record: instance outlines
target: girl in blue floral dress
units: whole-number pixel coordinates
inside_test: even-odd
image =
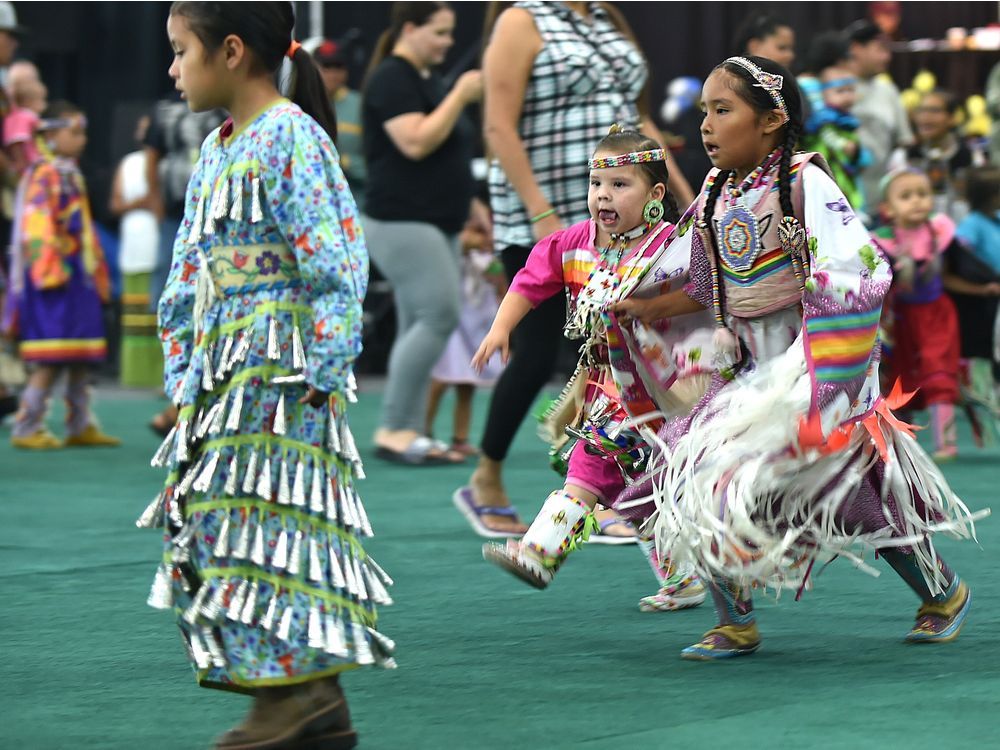
[[[357,741],[337,676],[365,663],[392,667],[393,642],[376,630],[376,604],[389,604],[389,578],[365,552],[360,540],[373,532],[353,483],[364,475],[344,411],[353,391],[352,363],[361,349],[362,306],[368,275],[368,258],[356,208],[331,140],[335,124],[312,61],[290,37],[294,21],[291,3],[180,3],[172,6],[167,28],[175,55],[170,74],[194,111],[223,107],[232,117],[206,139],[188,188],[184,221],[176,240],[172,268],[159,308],[167,391],[180,410],[177,424],[153,460],[170,471],[165,487],[138,523],[165,527],[165,552],[150,595],[151,606],[174,609],[200,684],[253,694],[254,702],[246,721],[218,739],[218,748],[352,747]],[[286,55],[294,62],[293,103],[279,95],[272,77]]]

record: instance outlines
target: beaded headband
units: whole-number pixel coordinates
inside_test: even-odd
[[[87,127],[87,118],[81,114],[72,114],[66,117],[42,119],[37,122],[36,131],[45,131],[59,129],[73,126],[79,124],[83,127]]]
[[[665,158],[663,148],[639,152],[633,152],[611,157],[607,157],[589,160],[589,169],[603,169],[629,165],[661,161]]]
[[[766,72],[749,60],[743,57],[736,56],[728,58],[725,62],[736,65],[748,71],[756,82],[754,86],[764,89],[771,97],[777,108],[782,112],[783,122],[788,122],[790,118],[786,104],[781,94],[781,89],[783,85],[783,76]]]

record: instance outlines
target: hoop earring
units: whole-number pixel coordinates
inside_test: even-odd
[[[645,204],[643,211],[643,218],[647,225],[652,226],[661,220],[664,215],[664,207],[662,202],[656,199],[652,199]]]

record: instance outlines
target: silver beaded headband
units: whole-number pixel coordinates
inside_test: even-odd
[[[736,65],[748,71],[756,81],[755,86],[762,88],[770,95],[776,106],[782,112],[783,122],[788,122],[790,118],[786,104],[781,94],[781,89],[783,85],[783,76],[766,72],[749,60],[743,57],[736,56],[728,58],[725,62]]]
[[[83,127],[87,127],[87,120],[85,116],[81,114],[72,114],[66,117],[42,119],[36,124],[36,131],[44,131],[72,127],[78,123]]]
[[[633,152],[611,157],[607,157],[589,160],[589,169],[603,169],[629,165],[661,161],[665,158],[663,148],[639,152]]]

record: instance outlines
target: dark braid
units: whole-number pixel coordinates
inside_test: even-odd
[[[794,216],[794,209],[791,197],[791,183],[790,174],[792,157],[799,137],[800,125],[795,122],[789,122],[785,130],[785,136],[782,147],[779,164],[779,189],[780,203],[783,216]]]
[[[665,191],[663,200],[664,208],[664,220],[672,224],[677,224],[680,218],[680,212],[677,203],[672,193],[669,189]]]
[[[733,172],[719,170],[706,198],[701,221],[702,242],[706,245],[705,251],[710,254],[713,260],[712,265],[713,306],[717,326],[723,327],[725,318],[725,293],[721,275],[720,259],[715,232],[714,211],[717,200]]]

